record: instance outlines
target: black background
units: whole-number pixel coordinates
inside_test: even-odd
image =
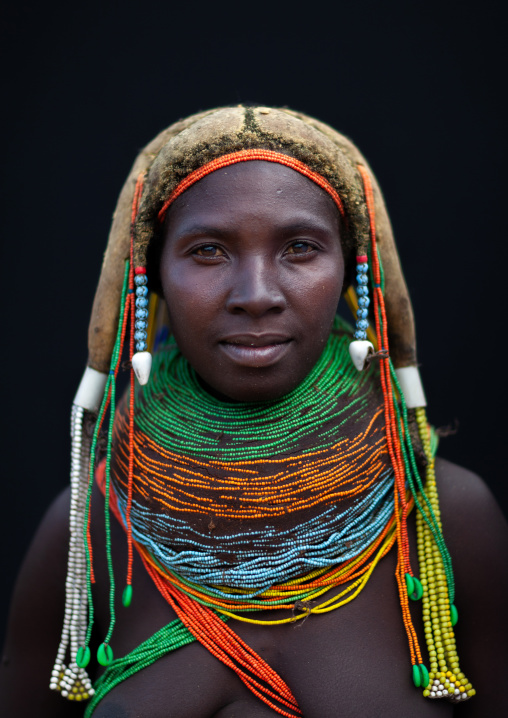
[[[68,413],[86,361],[86,330],[96,282],[117,195],[138,150],[160,130],[180,117],[214,106],[251,101],[274,106],[286,105],[320,118],[353,138],[371,163],[385,194],[415,310],[421,371],[429,403],[429,419],[437,426],[458,425],[458,434],[441,441],[440,454],[483,475],[506,511],[506,350],[504,346],[506,243],[506,81],[505,34],[500,2],[370,1],[326,4],[226,3],[89,2],[81,6],[30,1],[5,9],[2,22],[2,272],[2,392],[0,548],[3,554],[1,624],[17,568],[48,502],[68,483]]]

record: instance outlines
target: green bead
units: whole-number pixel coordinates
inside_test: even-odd
[[[417,577],[413,576],[412,579],[414,583],[414,591],[409,594],[409,598],[414,601],[420,600],[423,595],[423,588],[420,581]]]
[[[105,666],[109,665],[113,660],[113,652],[110,646],[106,643],[102,643],[99,647],[97,654],[97,659],[100,665]]]
[[[89,664],[91,656],[90,650],[88,646],[81,646],[78,650],[75,661],[79,668],[85,668]]]
[[[408,595],[410,596],[414,591],[414,584],[413,577],[408,573],[406,573],[405,576],[407,591]]]
[[[416,664],[412,666],[412,675],[414,684],[416,687],[420,687],[421,683],[421,673],[420,668],[418,664]]]
[[[132,585],[128,584],[125,588],[123,592],[122,598],[122,602],[124,607],[129,607],[131,603],[132,599],[133,589],[132,590]]]
[[[457,624],[458,620],[458,611],[455,605],[451,603],[450,607],[450,611],[451,625],[454,626]]]
[[[425,665],[423,663],[419,665],[419,667],[421,675],[421,684],[420,682],[421,687],[425,688],[429,685],[430,681],[429,673]]]

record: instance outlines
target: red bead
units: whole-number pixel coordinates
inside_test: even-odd
[[[358,264],[365,263],[368,261],[368,256],[366,255],[358,255],[356,258],[356,260]]]
[[[134,269],[134,273],[137,274],[146,274],[146,268],[144,267],[137,267]]]

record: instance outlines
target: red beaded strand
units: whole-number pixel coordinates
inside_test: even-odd
[[[146,270],[138,267],[134,270],[134,226],[137,215],[144,182],[144,176],[142,173],[137,179],[132,206],[131,221],[131,226],[129,288],[130,328],[130,339],[129,356],[131,364],[130,371],[129,421],[129,440],[126,518],[128,551],[126,586],[130,587],[132,582],[133,548],[131,514],[132,502],[134,452],[134,411],[135,377],[132,360],[134,354],[135,312],[134,274],[139,274],[141,269]]]
[[[371,180],[365,167],[357,165],[363,181],[370,226],[372,266],[374,285],[373,291],[375,324],[378,346],[387,351],[388,356],[380,358],[380,375],[385,407],[385,419],[387,443],[395,476],[395,514],[397,518],[398,556],[396,575],[404,625],[407,634],[412,663],[420,664],[422,660],[418,641],[409,610],[408,599],[405,578],[406,573],[413,575],[410,564],[409,545],[407,530],[407,521],[408,507],[405,488],[405,471],[399,438],[389,363],[389,348],[386,313],[381,284],[381,274],[377,246],[374,198]]]
[[[146,569],[163,597],[173,609],[182,622],[195,637],[209,652],[234,671],[250,690],[274,710],[280,714],[292,718],[302,715],[297,702],[288,686],[276,672],[217,616],[213,611],[191,599],[169,583],[164,582],[155,569],[142,556]],[[275,700],[294,711],[289,713],[271,701]],[[268,688],[246,672],[247,670],[265,682]]]

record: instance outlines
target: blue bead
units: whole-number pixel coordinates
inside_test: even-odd
[[[147,297],[137,297],[135,303],[137,307],[142,308],[146,308],[148,305],[148,300],[145,298]]]
[[[363,296],[359,298],[358,302],[359,306],[363,308],[367,308],[369,306],[370,302],[370,298],[367,296]]]
[[[368,321],[364,319],[359,319],[361,320],[357,321],[357,328],[360,330],[366,330],[368,327]]]
[[[138,341],[136,344],[136,351],[140,352],[142,351],[146,351],[147,349],[147,345],[146,341]]]
[[[135,312],[135,315],[136,319],[147,319],[149,314],[147,309],[141,308],[137,308]]]
[[[368,293],[368,287],[360,285],[357,289],[357,294],[358,296],[367,295]]]
[[[368,283],[368,279],[367,275],[363,274],[357,274],[357,283],[361,285],[361,284],[365,285]]]
[[[366,319],[368,315],[368,310],[364,308],[359,308],[357,312],[357,318],[360,319]]]
[[[135,322],[135,329],[140,330],[146,330],[147,326],[147,322],[143,319],[140,319]]]
[[[368,265],[367,263],[357,264],[357,272],[360,273],[367,273],[368,269]]]
[[[146,341],[147,337],[147,332],[143,330],[139,330],[135,332],[134,337],[135,341]]]
[[[141,297],[146,297],[148,293],[148,289],[147,286],[138,286],[136,289],[136,296]]]
[[[361,330],[357,330],[354,334],[354,338],[357,340],[364,340],[367,338],[367,334],[366,331]]]
[[[139,274],[134,276],[134,282],[136,286],[141,286],[147,284],[147,278],[146,274]]]

